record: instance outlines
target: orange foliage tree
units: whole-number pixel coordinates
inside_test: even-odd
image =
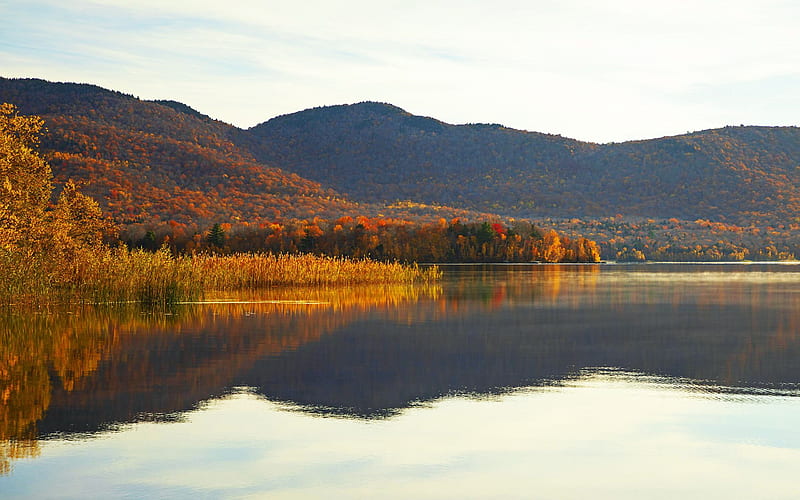
[[[7,252],[48,253],[64,254],[77,248],[97,245],[114,227],[102,214],[98,205],[95,201],[79,192],[75,183],[68,181],[63,187],[54,206],[50,206],[53,189],[51,167],[34,151],[44,122],[37,116],[20,116],[14,105],[0,103],[0,249]]]

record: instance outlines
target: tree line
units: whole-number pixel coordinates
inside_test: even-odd
[[[600,250],[595,242],[582,237],[569,238],[552,230],[544,231],[525,221],[517,221],[508,225],[500,222],[449,220],[441,219],[433,223],[414,223],[405,220],[362,216],[356,217],[346,216],[333,220],[318,218],[259,224],[216,224],[202,231],[177,224],[164,224],[148,228],[144,226],[130,226],[123,231],[122,240],[131,246],[153,250],[165,245],[178,253],[205,251],[228,253],[263,251],[279,253],[306,253],[407,262],[595,262],[600,261]]]

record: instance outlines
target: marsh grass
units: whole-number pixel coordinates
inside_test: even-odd
[[[384,263],[372,261],[309,255],[236,254],[227,256],[203,255],[194,257],[195,263],[204,273],[206,288],[212,290],[235,290],[258,289],[287,285],[298,286],[342,285],[394,283],[408,283],[418,281],[430,281],[438,278],[439,270],[435,268],[422,269],[415,265],[409,266],[396,263]]]
[[[58,259],[48,258],[36,254],[0,253],[0,303],[27,303],[61,301],[104,303],[133,302],[154,305],[198,300],[207,292],[254,290],[287,286],[312,286],[407,283],[435,281],[440,275],[438,268],[423,268],[401,264],[307,255],[250,254],[173,256],[166,248],[156,251],[100,248],[80,250]]]

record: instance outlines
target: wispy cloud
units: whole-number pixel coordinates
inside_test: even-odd
[[[567,0],[563,2],[505,1],[491,3],[476,1],[310,1],[298,2],[251,0],[214,1],[30,0],[0,2],[0,14],[12,20],[0,34],[0,57],[4,62],[3,75],[40,77],[55,80],[87,81],[148,98],[175,98],[226,121],[247,127],[276,115],[319,105],[374,99],[392,102],[414,112],[456,122],[491,122],[599,141],[657,136],[732,122],[785,123],[775,96],[793,97],[781,82],[796,81],[800,64],[800,38],[795,35],[800,3],[776,1],[725,1],[663,2]],[[713,89],[726,89],[718,96]]]

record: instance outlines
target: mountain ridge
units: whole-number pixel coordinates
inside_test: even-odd
[[[261,220],[296,215],[312,210],[333,214],[352,208],[356,204],[337,198],[337,194],[290,172],[260,164],[245,149],[237,147],[232,140],[238,131],[233,126],[189,112],[189,106],[139,100],[130,95],[84,84],[50,83],[40,80],[0,79],[0,100],[15,104],[22,114],[35,114],[44,118],[47,131],[42,138],[41,149],[52,166],[56,180],[61,182],[70,176],[84,181],[84,191],[99,201],[103,209],[123,224],[174,220],[181,223],[197,222],[205,224],[215,220]],[[288,200],[299,205],[301,200],[308,205],[301,211],[294,210]]]
[[[449,124],[431,117],[414,115],[395,105],[373,101],[318,107],[278,116],[245,130],[212,118],[178,101],[149,101],[89,84],[53,83],[41,79],[0,79],[0,101],[16,104],[22,113],[42,115],[49,131],[41,145],[59,183],[71,176],[84,182],[84,191],[97,199],[105,211],[124,224],[174,223],[203,225],[222,221],[259,223],[296,218],[356,215],[410,218],[529,219],[574,235],[584,235],[602,243],[605,254],[634,249],[659,255],[659,249],[695,243],[774,248],[767,255],[800,254],[800,128],[792,126],[730,126],[659,138],[599,144],[544,133],[518,130],[495,124]],[[727,250],[743,256],[738,247]]]
[[[768,198],[794,198],[800,187],[793,168],[800,164],[800,130],[796,127],[741,126],[712,129],[661,138],[602,144],[585,142],[554,135],[480,124],[452,125],[429,118],[413,116],[394,106],[392,114],[376,113],[374,103],[362,104],[316,108],[269,120],[247,130],[261,139],[253,154],[262,161],[272,162],[359,199],[375,202],[391,201],[392,197],[444,203],[519,217],[595,217],[619,214],[636,217],[705,217],[744,224],[755,219],[760,223],[788,217],[799,205],[786,210],[774,204],[764,204],[760,194]],[[697,182],[712,180],[714,193],[700,189]],[[392,196],[380,195],[380,186],[393,185]],[[755,191],[744,184],[758,186]],[[600,200],[595,193],[605,193]]]
[[[247,131],[207,116],[185,104],[166,100],[150,101],[90,84],[54,83],[39,79],[0,78],[0,101],[14,104],[22,114],[40,115],[44,120],[46,132],[41,139],[41,151],[52,167],[55,181],[62,184],[68,177],[82,182],[84,192],[97,200],[103,210],[123,225],[173,223],[206,227],[216,222],[249,223],[258,224],[295,218],[385,215],[389,217],[434,219],[438,217],[486,217],[490,216],[449,207],[414,205],[413,209],[362,203],[277,166],[258,161],[249,150],[252,140]]]

